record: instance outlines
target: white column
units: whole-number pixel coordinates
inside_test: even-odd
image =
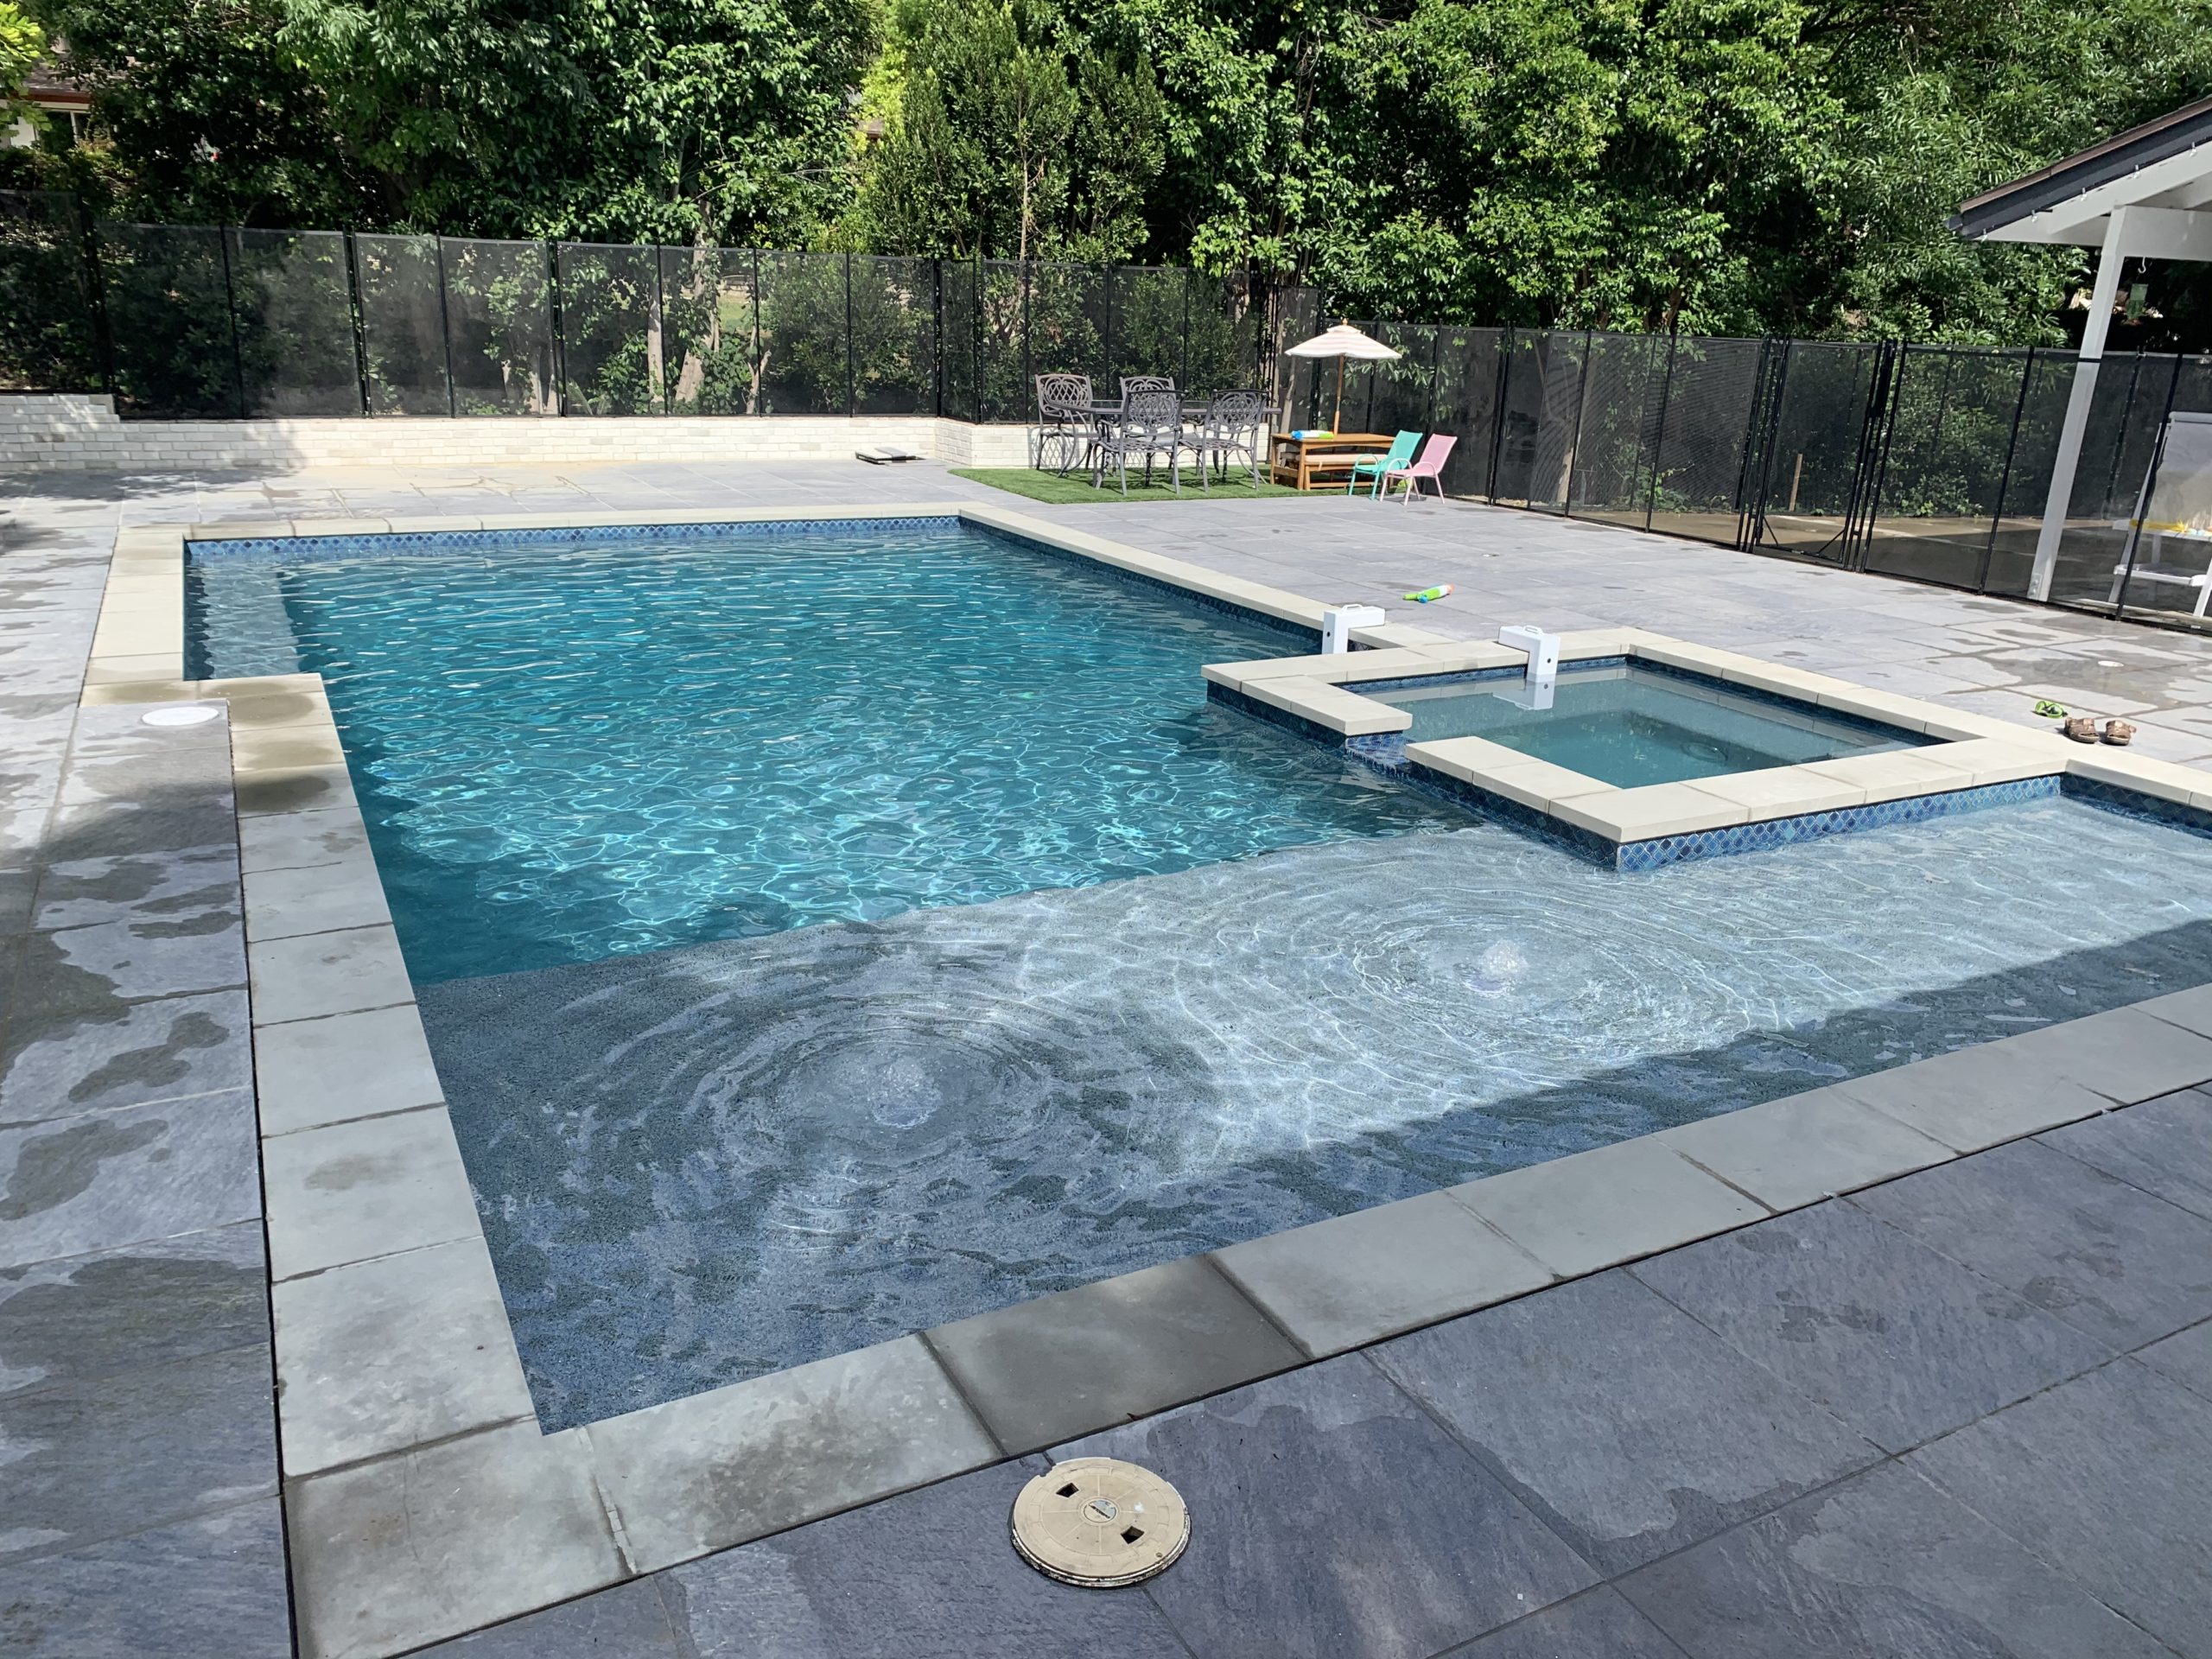
[[[2125,258],[2124,241],[2130,209],[2123,207],[2111,212],[2099,256],[2074,379],[2056,450],[2027,595],[2035,601],[2048,601],[2107,336]]]

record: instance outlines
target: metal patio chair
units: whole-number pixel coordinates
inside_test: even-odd
[[[1035,376],[1038,421],[1031,434],[1031,466],[1037,470],[1045,470],[1048,456],[1058,452],[1062,474],[1089,461],[1095,431],[1092,410],[1093,388],[1089,376],[1077,373],[1047,373]]]
[[[1133,391],[1176,391],[1175,383],[1172,377],[1153,376],[1121,377],[1118,384],[1124,399]]]
[[[1179,461],[1183,452],[1196,450],[1184,427],[1179,397],[1172,389],[1133,390],[1124,395],[1119,416],[1098,430],[1092,452],[1092,481],[1095,488],[1103,487],[1103,474],[1109,464],[1118,471],[1122,493],[1126,499],[1128,465],[1132,459],[1142,458],[1147,484],[1154,455],[1166,456],[1176,494],[1180,493]]]
[[[1219,391],[1210,400],[1190,444],[1199,460],[1202,485],[1210,490],[1209,468],[1218,462],[1225,480],[1230,461],[1240,459],[1249,466],[1255,491],[1261,486],[1261,459],[1270,410],[1266,396],[1255,389]]]

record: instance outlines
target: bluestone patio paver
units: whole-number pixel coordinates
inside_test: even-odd
[[[250,1090],[232,1091],[54,1120],[0,1131],[0,1262],[26,1262],[79,1254],[224,1225],[260,1214],[261,1195],[253,1153],[253,1106]]]
[[[1762,1218],[1767,1210],[1649,1137],[1616,1143],[1454,1188],[1451,1195],[1558,1274],[1586,1274]]]
[[[1880,1450],[1823,1407],[1785,1385],[1620,1268],[1384,1344],[1370,1356],[1383,1372],[1433,1413],[1478,1459],[1580,1554],[1608,1573],[1624,1573],[1879,1459]]]
[[[1923,1173],[1857,1196],[1858,1205],[2092,1335],[2126,1350],[2212,1316],[2212,1224],[2032,1140],[1995,1148],[1974,1159]]]
[[[931,1330],[926,1338],[1002,1449],[1012,1453],[1027,1452],[1297,1364],[1306,1357],[1206,1260],[1192,1256],[970,1318]]]
[[[938,1655],[964,1659],[1023,1659],[1060,1645],[1139,1659],[1186,1659],[1187,1650],[1144,1592],[1103,1592],[1061,1586],[1037,1573],[1006,1547],[977,1549],[976,1540],[1002,1540],[1014,1495],[1045,1465],[1033,1458],[968,1475],[913,1493],[894,1508],[874,1507],[673,1570],[659,1581],[670,1613],[700,1659],[747,1659],[766,1649],[781,1659],[912,1659]]]
[[[293,1653],[282,1522],[277,1498],[272,1496],[88,1545],[79,1549],[0,1565],[0,1651],[57,1659],[289,1659]]]
[[[391,923],[391,916],[373,859],[365,851],[340,861],[310,868],[248,872],[245,877],[246,931],[256,942]]]
[[[2130,1112],[2066,1128],[2042,1137],[2047,1145],[2208,1219],[2212,1219],[2212,1092],[2193,1089],[2148,1103]]]
[[[660,1592],[664,1579],[636,1580],[422,1651],[440,1659],[715,1659],[714,1649],[681,1646]]]
[[[269,1024],[397,1005],[412,1001],[412,987],[391,925],[368,925],[254,943],[248,953],[257,1024]]]
[[[1961,1152],[1972,1152],[2107,1110],[2113,1102],[2080,1081],[2054,1072],[2047,1062],[2031,1058],[2007,1041],[1982,1045],[1834,1084],[1835,1092],[1864,1103]]]
[[[42,929],[70,928],[138,918],[182,920],[212,912],[237,916],[239,861],[235,846],[224,845],[72,861],[47,867],[39,878],[34,925]]]
[[[481,1237],[470,1237],[338,1267],[276,1285],[273,1294],[276,1330],[284,1359],[283,1452],[287,1474],[296,1477],[501,1423],[536,1419],[489,1255]]]
[[[1689,1247],[1631,1268],[1636,1276],[1738,1349],[1887,1450],[1903,1450],[2099,1363],[2113,1351],[1843,1200],[1802,1210],[1751,1230]]]
[[[272,1274],[278,1281],[341,1265],[480,1235],[474,1204],[448,1119],[442,1109],[428,1109],[308,1129],[271,1138],[263,1146],[262,1160],[269,1204],[269,1234]]]
[[[348,807],[241,817],[239,824],[239,849],[242,868],[249,873],[327,865],[360,855],[368,849],[367,833],[357,810]]]
[[[416,1007],[410,1003],[386,1008],[263,1026],[254,1030],[252,1047],[264,1133],[273,1135],[367,1116],[437,1103],[443,1095]]]
[[[587,1431],[598,1484],[622,1524],[626,1554],[642,1569],[666,1566],[861,1503],[994,1462],[1001,1454],[919,1338],[908,1337],[592,1424]]]
[[[60,1550],[140,1530],[276,1491],[268,1349],[255,1344],[0,1396],[0,1444],[8,1447],[5,1510],[0,1510],[0,1560]]]
[[[2135,1357],[2167,1377],[2212,1402],[2212,1320],[2208,1320],[2139,1350]]]
[[[2022,1402],[1910,1454],[1906,1463],[2093,1593],[2191,1659],[2212,1653],[2212,1403],[2132,1358],[2125,1357]]]
[[[1948,1160],[1955,1154],[1941,1142],[1859,1103],[1839,1090],[1827,1089],[1751,1106],[1661,1132],[1655,1138],[1777,1211],[1793,1208]]]
[[[286,1483],[287,1518],[294,1542],[295,1588],[302,1659],[373,1652],[398,1652],[602,1587],[627,1575],[594,1482],[580,1433],[541,1436],[534,1422],[480,1433],[397,1456]]]
[[[1354,1353],[1054,1449],[1052,1457],[1120,1456],[1154,1469],[1174,1484],[1194,1516],[1192,1541],[1181,1561],[1147,1588],[1192,1651],[1212,1659],[1386,1659],[1433,1653],[1592,1586],[1599,1576],[1362,1356]]]
[[[0,1046],[0,1122],[20,1124],[92,1111],[251,1088],[254,1081],[247,996],[242,989],[113,1004],[102,1010],[22,1008]]]
[[[1928,1659],[2164,1659],[2164,1646],[2048,1567],[1982,1518],[1892,1461],[1628,1576],[1618,1587],[1643,1611],[1696,1659],[1865,1659],[1876,1655]]]
[[[1686,1659],[1682,1649],[1610,1586],[1601,1586],[1536,1612],[1452,1652],[1451,1659]]]
[[[0,1269],[0,1396],[73,1383],[227,1349],[265,1344],[269,1334],[265,1262],[259,1221],[248,1222],[92,1254]]]
[[[1232,1245],[1216,1253],[1222,1268],[1271,1319],[1311,1354],[1321,1357],[1551,1283],[1551,1272],[1445,1194],[1438,1192]]]

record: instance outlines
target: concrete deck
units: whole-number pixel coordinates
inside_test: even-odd
[[[613,468],[568,478],[124,481],[76,485],[80,495],[27,494],[17,480],[0,564],[9,610],[0,613],[0,703],[11,734],[0,751],[0,959],[8,963],[7,1027],[0,1032],[0,1430],[35,1449],[9,1469],[10,1527],[0,1531],[0,1637],[31,1651],[287,1651],[291,1643],[278,1525],[273,1407],[244,960],[252,931],[257,957],[281,958],[291,938],[245,927],[256,878],[344,865],[349,849],[315,843],[308,814],[288,814],[278,830],[265,827],[270,807],[294,803],[232,797],[224,725],[154,733],[137,724],[137,709],[75,708],[117,527],[187,518],[420,516],[1007,498],[924,470],[845,467],[749,469],[741,480],[713,477],[702,468]],[[1864,683],[1887,685],[1969,711],[2021,719],[2034,696],[2057,696],[2076,709],[2126,713],[2152,753],[2187,759],[2212,749],[2212,644],[1594,528],[1460,505],[1388,510],[1353,502],[1022,510],[1235,575],[1330,597],[1377,597],[1442,578],[1462,582],[1449,605],[1418,615],[1440,632],[1493,631],[1497,621],[1532,620],[1556,628],[1630,621],[1808,666],[1842,668]],[[815,1645],[793,1651],[843,1654],[874,1651],[859,1624],[712,1573],[768,1571],[786,1586],[810,1574],[798,1559],[762,1556],[830,1529],[892,1515],[898,1504],[946,1503],[966,1492],[988,1512],[981,1523],[942,1526],[944,1578],[918,1573],[911,1540],[879,1580],[884,1595],[915,1600],[910,1634],[944,1621],[948,1652],[1034,1651],[1037,1630],[1025,1623],[1036,1591],[1052,1587],[1007,1578],[1014,1609],[997,1648],[975,1635],[991,1630],[1003,1544],[1003,1507],[1027,1470],[1019,1464],[959,1478],[918,1496],[634,1581],[606,1597],[540,1619],[645,1618],[610,1649],[653,1651],[643,1634],[674,1586],[697,1652],[746,1651],[747,1631],[819,1631]],[[1233,1633],[1257,1624],[1191,1573],[1200,1548],[1141,1605],[1137,1593],[1079,1603],[1087,1631],[1126,1618],[1129,1643],[1181,1639],[1198,1652],[1237,1651]],[[1351,1355],[1116,1433],[1166,1433],[1167,1424],[1212,1418],[1247,1394],[1260,1422],[1275,1422],[1270,1391],[1316,1376],[1319,1403],[1292,1410],[1338,1427],[1383,1422],[1388,1440],[1409,1408],[1393,1403],[1415,1385],[1395,1374],[1375,1382],[1371,1361]],[[1466,1536],[1475,1548],[1506,1535],[1513,1551],[1496,1557],[1532,1605],[1624,1575],[1590,1540],[1525,1499],[1508,1526],[1496,1514]],[[1382,1647],[1344,1646],[1321,1609],[1287,1634],[1274,1630],[1273,1652],[1435,1652],[1504,1622],[1468,1587],[1374,1616]],[[2018,1074],[2034,1080],[1989,1102],[1972,1133],[1946,1141],[1939,1126],[1916,1126],[1958,1151],[2144,1096],[2139,1081],[2103,1095],[2066,1069],[2037,1078],[2031,1060]],[[2182,1192],[2165,1196],[2190,1211],[2205,1129],[2194,1096],[2158,1108],[2174,1147],[2139,1153],[2137,1160]],[[534,1511],[537,1531],[512,1555],[460,1565],[461,1578],[491,1585],[582,1547],[556,1512]],[[254,1015],[273,1029],[320,1013],[320,1006],[276,1004],[313,988],[306,976],[274,973],[253,988]],[[2128,1270],[2193,1286],[2205,1254],[2184,1228]],[[2164,1407],[2136,1416],[2139,1433],[2111,1452],[2117,1475],[2148,1480],[2147,1459],[2130,1453],[2156,1434],[2201,1433]],[[371,1158],[338,1160],[322,1188],[347,1201],[374,1183]],[[1115,1605],[1165,1618],[1168,1586],[1185,1582],[1205,1605],[1172,1619],[1180,1639],[1135,1611],[1097,1611]],[[1738,1599],[1780,1592],[1782,1567],[1764,1556],[1741,1570]],[[2013,1122],[2004,1109],[2022,1096],[2070,1090],[2069,1109]],[[1622,1269],[1461,1320],[1465,1326],[1623,1277]],[[305,1453],[303,1465],[341,1477],[355,1455],[340,1444]],[[1993,1635],[1993,1652],[2103,1651],[2077,1643],[2038,1649],[2025,1633]],[[269,1122],[270,1077],[313,1054],[264,1056],[264,1135],[284,1127]],[[327,919],[302,938],[380,931],[372,918]],[[1373,1537],[1344,1559],[1332,1582],[1389,1556]],[[2140,1344],[2110,1344],[2064,1375],[2094,1375]],[[2212,1080],[2184,1051],[2158,1087]],[[1206,1465],[1236,1487],[1257,1442]],[[1417,1647],[1432,1631],[1392,1622],[1450,1612],[1437,1647]],[[1892,1457],[1922,1446],[1893,1445],[1844,1410],[1829,1409]],[[529,1637],[526,1652],[591,1651],[564,1636]],[[1823,1651],[1811,1638],[1777,1630],[1762,1649]],[[1907,1278],[1883,1279],[1898,1294],[1871,1312],[1906,1318]],[[1001,1433],[998,1444],[1049,1444],[1053,1426]],[[1555,1423],[1548,1457],[1587,1437],[1587,1414],[1571,1434]],[[1255,1605],[1295,1608],[1294,1591],[1262,1585]],[[1787,1172],[1721,1173],[1749,1192]],[[303,1258],[279,1275],[304,1287],[321,1268]],[[736,1623],[702,1623],[699,1610],[722,1597]],[[2102,709],[2084,694],[2101,675],[2120,688]],[[941,1592],[951,1579],[978,1586],[973,1606]],[[1772,1354],[1724,1330],[1719,1334],[1775,1370]],[[1882,671],[1937,672],[1943,683],[1884,681]],[[2122,1037],[2109,1064],[2123,1071],[2141,1051]],[[2208,1629],[2200,1560],[2195,1586],[2196,1630]],[[1287,1510],[1275,1518],[1287,1539],[1311,1530]],[[1417,1482],[1408,1475],[1373,1488],[1377,1503]],[[1834,1205],[1727,1238],[1802,1224]],[[2196,1028],[2157,1020],[2185,1052]],[[1202,1507],[1204,1484],[1166,1467]],[[1743,1306],[1761,1306],[1765,1287],[1730,1291]],[[1425,562],[1408,575],[1377,568],[1389,560]],[[1612,615],[1569,609],[1567,590]],[[1573,1633],[1522,1629],[1605,1650]],[[1345,1344],[1300,1337],[1306,1353]],[[2071,1228],[2050,1243],[2081,1252]],[[1812,655],[1792,658],[1789,640],[1806,639]],[[513,1638],[508,1630],[475,1638],[480,1647]],[[1919,636],[1909,657],[1896,653],[1906,632]],[[329,1118],[289,1128],[323,1134]],[[1747,1525],[1751,1511],[1731,1514],[1726,1526]],[[1751,1219],[1764,1204],[1717,1224]],[[2114,1501],[2139,1510],[2140,1493]]]

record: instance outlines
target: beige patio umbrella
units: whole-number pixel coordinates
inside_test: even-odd
[[[1344,359],[1373,361],[1396,360],[1402,354],[1355,328],[1344,319],[1339,324],[1313,338],[1287,348],[1286,355],[1299,359],[1324,359],[1333,357],[1338,359],[1335,402],[1331,429],[1340,429],[1341,404]]]

